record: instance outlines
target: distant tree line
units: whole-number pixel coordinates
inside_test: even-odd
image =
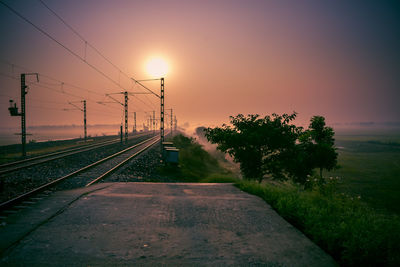
[[[239,163],[242,174],[247,179],[254,179],[261,182],[264,177],[268,175],[274,179],[282,180],[287,179],[291,179],[295,182],[305,184],[309,176],[312,175],[315,169],[319,170],[319,175],[322,180],[323,169],[330,170],[337,166],[337,154],[334,144],[334,132],[332,128],[325,125],[325,118],[321,116],[315,116],[311,118],[309,126],[306,130],[293,124],[297,113],[287,114],[279,115],[274,113],[270,116],[261,117],[258,115],[251,115],[245,116],[240,114],[235,117],[230,117],[230,125],[223,124],[222,127],[210,128],[205,129],[205,135],[210,142],[217,145],[217,149],[229,154],[233,157],[234,161]]]

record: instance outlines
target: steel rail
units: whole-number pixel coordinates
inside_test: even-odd
[[[120,142],[118,137],[118,139],[109,140],[101,143],[93,144],[85,146],[82,146],[66,150],[56,152],[35,157],[15,162],[0,165],[0,171],[0,175],[6,174],[11,172],[26,168],[40,164],[58,159],[72,155],[88,151],[94,149],[113,144]],[[8,168],[16,165],[25,164],[25,163],[29,163],[28,164],[7,169]],[[139,135],[134,137],[141,137]],[[38,162],[32,162],[37,160]],[[29,164],[30,160],[32,163]]]
[[[144,151],[144,150],[148,148],[155,143],[159,141],[159,137],[155,136],[141,142],[125,149],[107,157],[100,160],[84,167],[71,173],[50,182],[23,194],[7,201],[0,204],[0,211],[4,210],[30,197],[35,194],[36,194],[57,184],[67,179],[79,174],[100,164],[115,157],[135,148],[146,143],[156,139],[150,146],[146,146],[146,148],[141,150],[140,153]],[[137,156],[139,153],[135,153]]]
[[[115,166],[111,169],[101,175],[86,185],[85,187],[87,187],[99,181],[109,175],[116,170],[121,167],[125,164],[130,160],[138,155],[156,143],[160,141],[160,138],[157,138],[155,141],[145,147],[121,162]]]
[[[37,160],[48,157],[54,156],[60,154],[71,152],[78,150],[83,148],[84,149],[95,146],[100,146],[100,145],[114,142],[118,140],[119,142],[120,138],[116,138],[118,139],[114,139],[98,143],[91,144],[87,145],[83,145],[76,147],[72,148],[45,154],[25,159],[11,162],[3,164],[0,165],[0,168],[4,168],[9,167],[16,165],[25,163],[31,161]]]

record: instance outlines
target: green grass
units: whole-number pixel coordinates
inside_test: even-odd
[[[236,178],[229,172],[223,170],[215,159],[191,139],[182,136],[174,138],[174,143],[180,150],[180,176],[184,181],[205,182],[231,182],[244,191],[259,196],[272,206],[279,214],[305,234],[334,258],[341,266],[400,266],[400,219],[397,214],[399,205],[399,153],[398,146],[389,142],[362,138],[357,141],[353,135],[353,140],[338,138],[338,146],[345,147],[339,150],[339,164],[343,167],[332,172],[323,174],[327,177],[340,175],[341,179],[327,179],[328,183],[320,187],[316,187],[312,190],[305,190],[300,186],[290,183],[266,182],[261,184]],[[392,212],[382,212],[383,208]]]
[[[346,141],[377,141],[389,143],[394,142],[400,143],[400,129],[392,128],[394,129],[370,128],[371,129],[365,128],[360,128],[356,129],[340,129],[334,131],[336,132],[335,137],[337,140]]]
[[[212,174],[207,177],[203,179],[200,180],[200,182],[205,183],[236,183],[239,181],[238,178],[232,177],[232,174]]]
[[[169,165],[163,166],[159,171],[161,174],[166,175],[178,181],[189,182],[202,182],[220,179],[228,179],[229,176],[232,177],[232,173],[224,169],[215,158],[202,148],[202,146],[196,143],[194,139],[186,137],[182,135],[175,135],[171,141],[173,142],[175,147],[179,148],[179,166]]]
[[[337,193],[323,193],[319,190],[305,191],[294,185],[288,184],[262,184],[246,181],[241,181],[236,184],[242,190],[261,197],[267,202],[283,217],[295,226],[336,259],[341,265],[348,266],[399,266],[400,262],[400,243],[400,220],[398,216],[379,213],[359,201]]]
[[[362,201],[366,202],[372,207],[395,213],[400,214],[400,144],[392,141],[387,141],[389,137],[379,136],[379,141],[376,136],[367,137],[360,135],[358,140],[356,135],[353,135],[351,140],[341,136],[336,137],[339,155],[338,160],[340,168],[324,174],[326,176],[341,177],[341,182],[338,188],[339,191],[356,197],[360,196]],[[393,139],[396,137],[392,136],[389,138]]]

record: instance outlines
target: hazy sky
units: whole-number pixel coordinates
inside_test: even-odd
[[[145,68],[146,61],[154,57],[161,57],[168,63],[169,71],[165,78],[166,106],[173,109],[180,123],[215,125],[228,121],[230,115],[255,113],[262,114],[299,112],[299,122],[308,121],[312,115],[324,115],[329,123],[365,121],[387,122],[400,120],[400,1],[296,1],[217,0],[209,1],[156,1],[88,0],[70,1],[42,0],[52,9],[125,73],[136,79],[151,78]],[[82,124],[82,111],[64,111],[65,108],[75,108],[67,102],[88,100],[88,124],[120,123],[122,119],[122,106],[118,104],[99,105],[96,101],[110,101],[103,94],[124,91],[102,76],[5,7],[0,4],[0,118],[3,127],[19,127],[20,118],[8,116],[8,108],[10,96],[19,104],[20,94],[19,73],[24,72],[40,72],[40,82],[34,85],[35,77],[28,77],[31,84],[27,98],[27,125],[60,124]],[[134,85],[88,46],[85,50],[85,43],[37,0],[1,0],[77,54],[133,93],[144,90]],[[144,112],[159,108],[159,100],[151,95],[138,95],[129,101],[129,112],[137,111],[139,121],[144,119]],[[159,94],[159,81],[144,83]],[[113,96],[122,101],[122,95]]]

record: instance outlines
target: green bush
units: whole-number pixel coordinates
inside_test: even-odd
[[[207,179],[211,182],[217,182],[217,180],[227,180],[230,172],[221,167],[216,159],[203,149],[201,145],[197,143],[195,139],[184,136],[180,134],[175,136],[172,140],[174,146],[179,149],[179,163],[178,167],[174,166],[165,166],[161,169],[161,173],[169,175],[180,181],[189,182],[202,182]],[[229,182],[233,182],[231,179]]]
[[[347,266],[400,266],[400,257],[398,251],[400,251],[400,219],[397,215],[381,214],[362,203],[359,199],[336,193],[336,187],[337,179],[330,178],[325,181],[318,177],[308,177],[305,186],[308,190],[304,190],[304,186],[299,186],[289,182],[281,183],[277,182],[261,184],[257,182],[235,179],[232,174],[221,168],[216,160],[209,155],[195,140],[181,135],[174,138],[174,145],[180,149],[180,168],[176,172],[183,181],[211,182],[233,182],[242,190],[261,197],[267,202],[284,218],[308,236],[312,240],[338,261],[340,265]]]
[[[333,193],[326,194],[320,189],[305,191],[294,185],[284,184],[278,185],[262,184],[246,181],[241,181],[236,184],[242,190],[259,196],[269,203],[279,214],[307,235],[316,243],[335,258],[343,266],[400,266],[400,258],[399,254],[400,248],[400,220],[398,216],[380,214],[376,211],[366,206],[357,199],[353,199],[345,195]]]
[[[213,174],[208,176],[207,178],[200,180],[200,182],[205,183],[237,183],[239,180],[236,178],[232,177],[232,174],[220,174],[216,173],[218,174]]]

